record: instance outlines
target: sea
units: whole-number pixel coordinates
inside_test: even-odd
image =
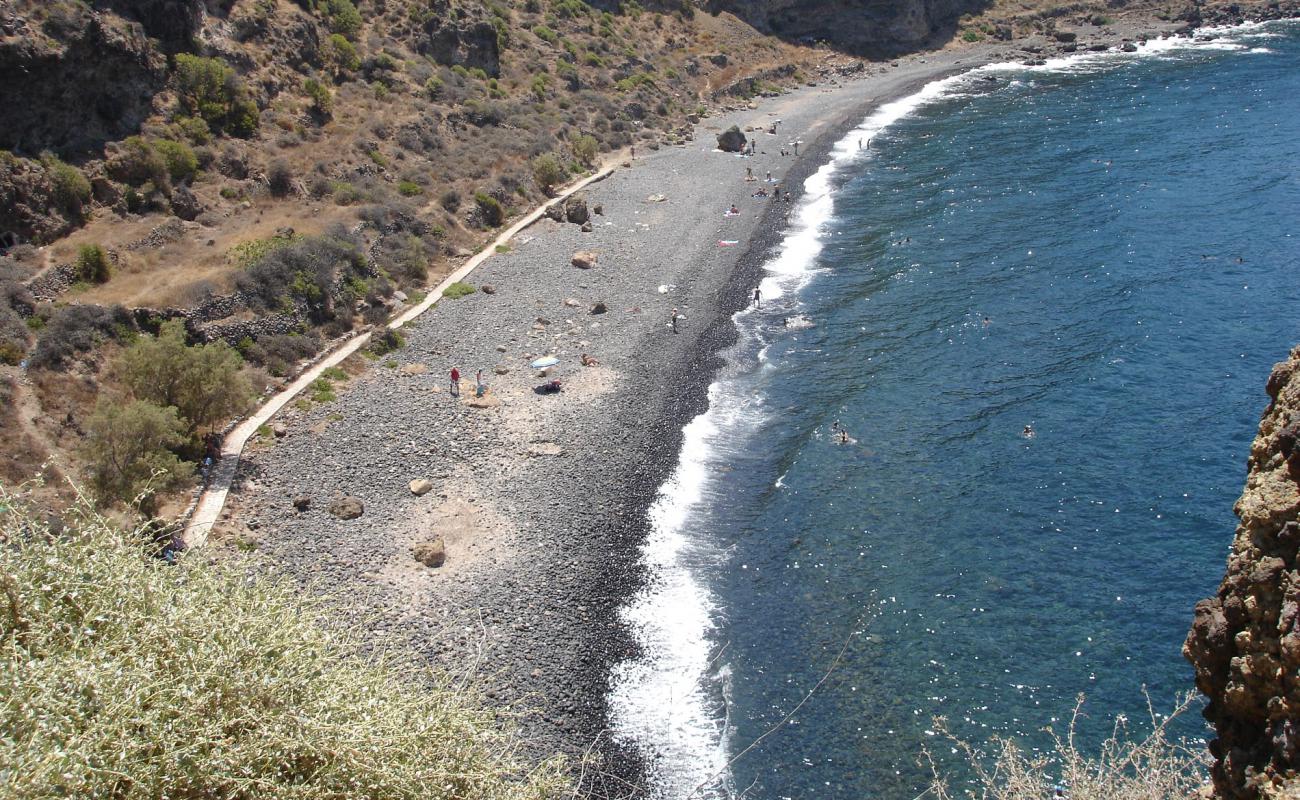
[[[1194,682],[1180,651],[1197,600],[1214,594],[1224,568],[1268,374],[1300,337],[1300,24],[1279,22],[1200,31],[1195,38],[1152,41],[1135,52],[1089,53],[1032,66],[1000,63],[939,81],[880,108],[841,141],[806,185],[783,241],[765,266],[759,306],[734,315],[737,339],[709,392],[709,409],[686,426],[678,465],[650,512],[653,531],[642,551],[649,582],[621,611],[642,652],[614,670],[610,703],[614,735],[643,752],[654,798],[914,798],[926,791],[934,767],[960,789],[972,774],[950,734],[980,751],[1002,736],[1042,754],[1075,717],[1079,746],[1094,750],[1119,718],[1137,736],[1173,709]],[[1172,735],[1194,741],[1209,735],[1195,707],[1170,723]]]

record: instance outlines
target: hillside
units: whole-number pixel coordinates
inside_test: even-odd
[[[383,320],[491,239],[494,229],[544,199],[551,188],[608,160],[687,142],[700,117],[797,83],[824,81],[902,52],[1052,33],[1058,24],[1105,25],[1116,14],[1178,16],[1182,5],[911,0],[899,3],[717,0],[704,8],[684,0],[585,3],[581,0],[63,0],[0,0],[0,236],[0,363],[2,481],[19,482],[48,461],[52,474],[83,475],[85,427],[98,399],[127,395],[113,368],[117,351],[170,318],[183,318],[190,343],[223,341],[240,352],[255,390],[273,386],[300,362],[358,326]],[[221,427],[216,421],[190,430],[186,459],[198,459],[204,431]]]

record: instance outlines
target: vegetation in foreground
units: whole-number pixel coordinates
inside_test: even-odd
[[[1133,736],[1124,717],[1117,718],[1111,733],[1094,757],[1077,741],[1078,726],[1081,719],[1083,700],[1080,696],[1064,738],[1049,729],[1054,746],[1047,752],[1025,752],[1012,737],[994,737],[986,752],[950,734],[940,719],[939,727],[948,735],[955,751],[966,760],[972,779],[954,790],[935,760],[927,754],[935,777],[927,793],[938,800],[1049,800],[1054,797],[1072,800],[1183,800],[1194,797],[1208,782],[1209,755],[1203,745],[1171,740],[1168,725],[1191,707],[1191,696],[1183,701],[1172,714],[1163,717],[1150,710],[1150,732],[1140,737]]]
[[[513,735],[460,687],[409,664],[364,656],[356,639],[319,623],[324,608],[284,581],[253,576],[239,565],[192,558],[173,566],[148,554],[144,533],[122,531],[83,501],[67,512],[61,532],[30,511],[21,495],[0,486],[0,641],[0,785],[9,797],[415,798],[548,798],[569,794],[558,760],[528,768],[517,754]]]

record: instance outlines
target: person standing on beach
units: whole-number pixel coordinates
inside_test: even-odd
[[[460,374],[457,367],[453,366],[450,372],[450,389],[449,389],[451,396],[458,397],[459,395],[459,388]]]
[[[755,287],[753,294],[753,302],[755,307],[761,308],[761,293],[759,287]]]
[[[678,309],[674,307],[671,312],[670,322],[672,330],[675,334],[678,333],[678,324],[679,314]]]

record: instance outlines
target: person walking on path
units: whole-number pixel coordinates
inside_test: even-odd
[[[453,366],[450,372],[450,396],[459,397],[459,388],[460,374],[457,367]]]
[[[761,308],[761,293],[759,287],[755,287],[753,294],[753,303],[756,308]]]

